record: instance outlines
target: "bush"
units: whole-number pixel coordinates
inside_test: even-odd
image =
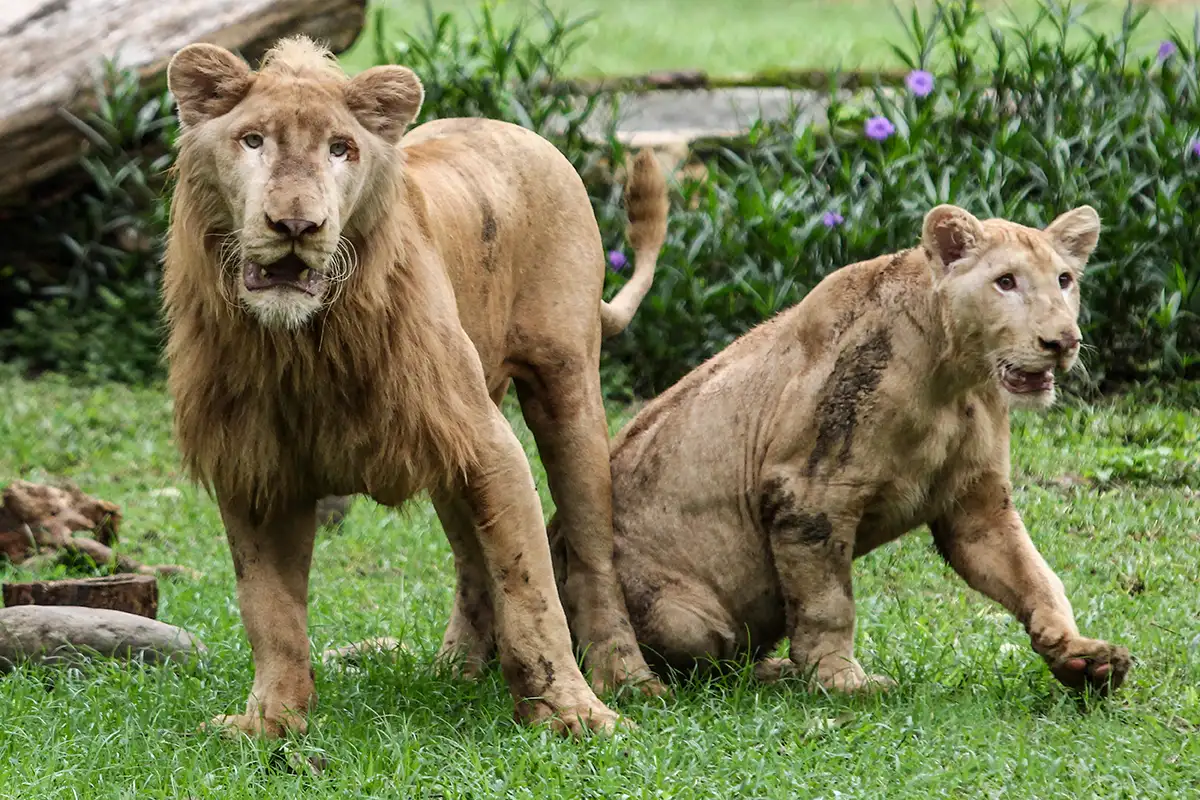
[[[0,330],[0,356],[34,369],[50,369],[94,380],[146,381],[159,373],[163,340],[158,281],[169,204],[164,189],[177,133],[171,96],[165,91],[147,93],[136,74],[109,68],[97,79],[98,108],[84,120],[72,119],[92,143],[91,153],[81,163],[87,182],[65,200],[31,210],[24,218],[8,223],[13,237],[6,243],[27,262],[21,270],[11,263],[0,263],[0,281],[9,283],[8,293],[25,299],[13,312],[10,328]]]
[[[915,71],[935,62],[952,65],[932,82],[928,96],[877,88],[865,101],[832,103],[827,132],[788,123],[757,126],[745,146],[709,160],[707,179],[683,186],[685,208],[673,210],[667,247],[654,291],[622,338],[606,347],[610,358],[625,364],[639,394],[654,395],[758,322],[801,299],[822,278],[840,266],[916,244],[924,212],[940,202],[954,202],[981,216],[999,216],[1041,227],[1062,211],[1086,203],[1097,207],[1106,226],[1084,282],[1084,328],[1091,385],[1157,375],[1196,374],[1200,363],[1200,224],[1195,203],[1200,194],[1200,103],[1197,64],[1200,22],[1191,39],[1176,38],[1156,55],[1134,56],[1128,41],[1145,13],[1128,10],[1118,36],[1079,35],[1075,9],[1047,4],[1038,19],[1013,28],[989,27],[983,48],[971,34],[987,24],[974,1],[936,4],[931,21],[923,23],[915,10],[908,25],[909,42],[895,51]],[[866,136],[867,121],[882,116],[896,129],[881,142]],[[1033,32],[1048,17],[1054,24],[1049,38]]]
[[[653,395],[755,324],[797,301],[834,268],[915,244],[924,212],[939,202],[954,202],[976,213],[1041,226],[1066,209],[1088,202],[1099,210],[1106,228],[1083,285],[1090,386],[1151,376],[1161,379],[1197,374],[1200,364],[1200,227],[1194,205],[1200,184],[1200,106],[1197,64],[1200,30],[1173,40],[1165,59],[1132,53],[1129,42],[1143,15],[1130,9],[1118,35],[1080,34],[1076,9],[1047,2],[1038,19],[1012,29],[989,25],[973,0],[939,1],[927,21],[912,12],[908,40],[896,52],[915,70],[939,68],[928,95],[882,88],[851,101],[833,95],[827,129],[815,130],[793,122],[756,126],[745,141],[706,160],[707,178],[683,181],[655,285],[627,332],[605,346],[604,373],[611,396]],[[168,95],[142,93],[132,76],[109,73],[106,100],[87,127],[98,147],[86,163],[92,185],[78,197],[30,220],[26,226],[70,265],[50,275],[27,269],[0,277],[28,297],[8,330],[0,330],[0,357],[93,378],[143,380],[159,374],[158,266],[167,213],[162,191],[176,131]],[[564,19],[542,8],[537,17],[499,29],[486,2],[469,20],[429,13],[426,27],[393,42],[377,21],[377,59],[408,64],[422,77],[428,95],[419,122],[438,116],[485,115],[525,125],[553,139],[582,173],[591,175],[600,159],[616,164],[624,156],[615,141],[592,143],[583,134],[598,99],[570,97],[560,80],[586,19]],[[593,185],[590,189],[607,249],[623,247],[625,226],[619,186]],[[864,136],[866,121],[885,116],[896,130],[880,142]],[[606,292],[613,294],[625,278],[613,272]],[[1048,17],[1050,36],[1034,33]]]

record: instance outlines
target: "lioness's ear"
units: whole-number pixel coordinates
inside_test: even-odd
[[[1095,209],[1088,205],[1084,205],[1062,214],[1043,230],[1062,259],[1079,268],[1085,263],[1097,246],[1101,225],[1099,216]]]
[[[344,95],[347,106],[364,127],[393,144],[398,141],[406,128],[417,116],[423,100],[423,88],[417,75],[410,69],[400,66],[377,66],[366,70],[353,78],[345,86]]]
[[[253,82],[253,75],[248,65],[240,58],[224,48],[211,44],[199,43],[186,46],[172,57],[167,70],[168,88],[175,97],[182,126],[198,124],[229,112],[245,97]]]
[[[935,207],[926,214],[923,225],[922,242],[924,246],[933,256],[939,260],[944,270],[948,270],[951,265],[978,250],[982,244],[984,237],[983,228],[978,219],[963,209],[956,206],[944,204]]]

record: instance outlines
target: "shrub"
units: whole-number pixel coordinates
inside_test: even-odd
[[[163,191],[177,133],[171,96],[165,90],[148,93],[134,73],[107,68],[97,80],[98,107],[84,119],[72,119],[93,145],[81,164],[86,183],[64,200],[32,210],[6,227],[13,233],[7,244],[34,263],[19,271],[13,263],[0,263],[0,280],[9,284],[8,294],[25,299],[12,313],[11,327],[0,330],[0,355],[34,369],[50,369],[94,380],[146,381],[159,373],[162,336],[158,283],[163,241],[168,215],[168,198]]]
[[[681,183],[655,285],[627,332],[605,344],[605,388],[614,398],[656,394],[747,329],[802,298],[821,278],[843,265],[914,244],[925,210],[940,202],[955,202],[982,216],[1002,216],[1040,226],[1062,211],[1086,202],[1098,208],[1106,228],[1083,285],[1091,386],[1149,376],[1167,379],[1200,371],[1200,225],[1194,205],[1200,181],[1200,103],[1197,64],[1200,28],[1157,53],[1134,54],[1129,42],[1144,14],[1129,10],[1117,35],[1080,34],[1077,9],[1048,0],[1037,19],[1012,28],[989,24],[973,0],[939,0],[926,21],[914,11],[898,55],[915,71],[908,89],[878,88],[851,101],[832,94],[827,128],[814,129],[793,121],[756,125],[745,140],[706,159],[706,178]],[[8,330],[0,330],[0,357],[98,379],[144,380],[159,374],[158,266],[167,215],[165,177],[177,129],[166,92],[144,93],[133,76],[110,72],[104,80],[105,100],[84,127],[97,146],[85,164],[91,184],[75,198],[32,216],[23,227],[68,265],[63,271],[0,270],[0,285],[27,297]],[[485,115],[525,125],[553,139],[582,173],[592,175],[599,160],[618,164],[623,155],[616,141],[591,142],[582,133],[596,112],[597,98],[572,98],[560,78],[587,19],[565,19],[541,7],[537,16],[500,29],[487,2],[468,20],[429,12],[424,28],[393,41],[377,19],[375,49],[379,61],[406,63],[421,75],[428,95],[419,122],[438,116]],[[607,250],[625,245],[621,186],[590,185]],[[610,296],[626,278],[615,271],[607,277]]]
[[[745,145],[708,160],[707,180],[684,183],[684,208],[673,210],[668,244],[654,290],[624,336],[606,347],[610,358],[625,365],[640,395],[656,394],[753,325],[801,299],[822,278],[837,267],[915,244],[924,212],[937,203],[954,202],[981,216],[1001,216],[1039,227],[1069,208],[1088,202],[1099,210],[1106,229],[1084,280],[1083,331],[1092,348],[1085,355],[1092,385],[1156,374],[1196,374],[1200,361],[1200,224],[1194,205],[1200,191],[1200,106],[1197,64],[1200,24],[1190,40],[1178,36],[1156,54],[1134,55],[1128,42],[1145,13],[1128,10],[1117,36],[1079,35],[1075,9],[1047,4],[1038,19],[1015,27],[988,26],[984,39],[970,35],[988,24],[973,1],[938,2],[927,24],[914,12],[908,25],[909,41],[895,51],[914,71],[909,90],[879,89],[852,104],[833,98],[826,132],[790,123],[756,126]],[[936,77],[924,72],[932,62],[951,65]],[[1053,23],[1049,37],[1034,32],[1047,17]],[[614,222],[608,242],[618,243]]]

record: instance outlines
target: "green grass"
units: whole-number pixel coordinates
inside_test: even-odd
[[[358,503],[341,531],[319,537],[312,586],[311,634],[315,651],[374,635],[399,635],[412,649],[397,666],[374,660],[362,674],[341,674],[317,665],[318,706],[308,738],[288,744],[289,752],[326,760],[318,775],[289,774],[280,746],[195,733],[198,724],[214,714],[240,710],[252,678],[250,654],[238,617],[232,570],[214,504],[182,478],[170,436],[169,403],[163,392],[110,386],[81,390],[56,380],[26,381],[0,376],[0,480],[68,478],[124,509],[123,548],[147,562],[184,562],[206,573],[200,581],[162,581],[160,618],[195,632],[209,645],[211,659],[196,669],[101,665],[70,671],[23,669],[0,679],[0,798],[319,798],[662,797],[685,798],[1183,797],[1200,781],[1200,592],[1200,508],[1195,443],[1200,435],[1200,406],[1193,391],[1185,409],[1130,399],[1017,418],[1014,455],[1017,502],[1041,550],[1063,579],[1084,633],[1128,645],[1139,661],[1116,698],[1078,703],[1055,684],[1015,621],[969,589],[934,556],[926,534],[916,533],[863,559],[856,567],[859,654],[867,669],[892,674],[901,686],[887,696],[855,700],[807,694],[795,686],[759,687],[745,675],[680,688],[672,701],[623,700],[618,704],[640,727],[615,739],[574,743],[512,723],[508,695],[496,673],[475,685],[437,677],[429,669],[452,598],[452,557],[427,502],[403,517],[367,502]],[[1052,479],[1108,468],[1105,488],[1059,487]],[[1135,467],[1161,449],[1177,454],[1149,471]],[[0,568],[0,581],[26,573]],[[154,493],[176,487],[179,497]]]
[[[887,45],[900,40],[904,31],[894,10],[897,4],[907,14],[911,4],[882,0],[594,0],[551,0],[550,6],[573,17],[593,12],[599,15],[586,29],[587,38],[569,65],[569,71],[576,76],[628,75],[660,70],[703,69],[716,76],[781,69],[896,68],[902,66]],[[1189,34],[1200,3],[1185,0],[1154,7],[1134,40],[1151,52],[1172,25]],[[386,32],[390,39],[425,25],[424,0],[374,0],[373,5],[386,7]],[[1119,0],[1098,0],[1082,21],[1098,31],[1118,30],[1125,4]],[[1039,6],[1037,0],[992,0],[983,4],[992,16],[1032,19]],[[342,60],[354,70],[371,66],[374,24]],[[504,25],[537,7],[533,0],[499,0],[496,17]],[[477,15],[481,0],[431,0],[434,10]],[[917,4],[923,11],[933,4],[923,0]]]

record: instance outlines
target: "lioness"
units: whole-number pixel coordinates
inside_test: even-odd
[[[790,658],[760,660],[755,671],[765,681],[798,671],[832,690],[856,690],[890,683],[866,674],[855,659],[851,560],[925,523],[930,526],[937,549],[968,584],[1015,613],[1057,679],[1070,687],[1116,688],[1131,665],[1128,650],[1079,635],[1063,586],[1033,545],[1011,500],[1008,414],[1011,405],[1048,407],[1055,397],[1054,370],[1073,367],[1080,344],[1078,279],[1099,238],[1099,216],[1087,205],[1064,214],[1042,231],[1001,220],[980,221],[963,209],[942,204],[926,214],[920,247],[845,267],[828,276],[799,304],[740,338],[643,409],[615,438],[612,449],[616,567],[635,629],[652,662],[687,669],[702,659],[762,658],[784,636],[790,637]]]
[[[601,685],[647,669],[636,646],[612,567],[608,439],[597,370],[601,337],[623,329],[648,289],[665,232],[666,186],[650,153],[637,157],[625,190],[636,269],[626,288],[609,304],[602,303],[604,251],[587,192],[572,166],[549,142],[521,127],[477,118],[429,122],[400,139],[420,108],[424,90],[412,70],[397,66],[375,67],[349,80],[328,52],[302,37],[280,41],[256,73],[226,49],[202,43],[177,52],[167,70],[182,126],[164,281],[177,440],[190,473],[215,491],[232,551],[241,611],[254,654],[255,679],[244,714],[219,718],[219,723],[268,736],[306,728],[305,714],[315,697],[306,631],[308,582],[318,497],[364,493],[393,506],[428,488],[454,551],[459,586],[442,650],[479,662],[498,640],[501,665],[523,721],[549,720],[571,731],[612,728],[616,717],[592,692],[574,659],[568,625],[554,583],[541,509],[524,451],[496,405],[512,380],[548,470],[551,490],[564,515],[572,565],[580,571],[569,592],[577,636],[589,644],[590,663]]]

